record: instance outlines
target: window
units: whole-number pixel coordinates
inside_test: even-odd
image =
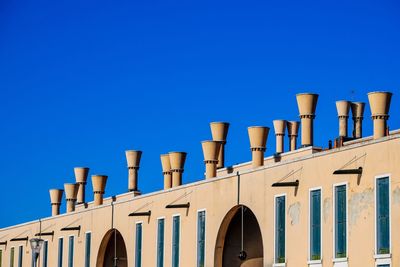
[[[275,198],[275,263],[285,263],[285,196],[279,196]]]
[[[172,246],[172,267],[179,267],[179,252],[180,232],[180,216],[178,215],[173,217],[173,227]]]
[[[157,267],[163,267],[164,259],[164,233],[165,223],[165,219],[161,218],[163,219],[158,219],[157,239]]]
[[[74,236],[70,236],[69,238],[69,242],[68,246],[69,244],[68,253],[68,267],[73,267],[74,251]]]
[[[90,261],[91,245],[91,234],[92,233],[88,232],[85,237],[85,267],[90,267]]]
[[[346,185],[340,185],[335,187],[335,196],[334,194],[335,202],[335,258],[345,258],[347,255],[347,216]]]
[[[0,267],[2,267],[2,250],[0,250]]]
[[[322,190],[319,189],[310,191],[310,260],[321,260],[321,191]]]
[[[390,267],[390,265],[388,264],[379,264],[381,265],[377,265],[377,267]]]
[[[204,267],[205,265],[205,225],[206,215],[205,211],[199,211],[198,213],[197,232],[197,267]]]
[[[10,267],[14,267],[14,252],[15,248],[13,246],[10,250]]]
[[[46,267],[47,267],[48,257],[48,241],[46,241],[48,240],[44,241],[43,246],[43,265],[41,266]]]
[[[376,179],[376,230],[377,254],[390,254],[390,231],[389,196],[389,177],[385,177]]]
[[[19,246],[18,262],[18,267],[22,267],[23,259],[23,246]]]
[[[135,267],[141,267],[142,249],[142,223],[137,223],[136,226],[136,240],[135,249],[136,247],[135,256]]]
[[[59,238],[58,247],[58,267],[62,267],[63,259],[63,238]]]

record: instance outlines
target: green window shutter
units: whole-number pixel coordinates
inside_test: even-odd
[[[15,249],[13,246],[10,251],[10,267],[14,267],[14,253]]]
[[[90,233],[86,233],[85,238],[85,267],[90,267],[90,262],[91,246],[91,233],[89,232]]]
[[[74,236],[70,236],[69,239],[68,259],[68,267],[73,267],[74,253]]]
[[[310,229],[310,254],[311,252],[310,259],[313,260],[317,260],[321,259],[321,190],[311,190],[310,211],[310,224],[311,222]]]
[[[200,211],[199,213],[198,211],[197,236],[197,267],[204,267],[205,261],[205,216],[205,211]]]
[[[136,248],[135,255],[135,267],[141,267],[142,249],[142,225],[143,224],[139,223],[137,224],[136,225],[136,239],[135,250]]]
[[[377,196],[376,197],[377,201],[376,205],[377,213],[377,254],[386,254],[390,253],[390,234],[389,201],[389,177],[384,177],[386,178],[381,178],[377,179],[376,192]]]
[[[164,236],[165,220],[163,219],[159,219],[158,222],[157,244],[157,267],[163,267],[164,259]]]
[[[19,246],[18,262],[18,267],[22,267],[23,261],[23,246]]]
[[[62,267],[63,259],[63,238],[60,238],[58,244],[58,267]]]
[[[2,267],[2,250],[0,250],[0,267]]]
[[[180,228],[180,217],[178,216],[174,216],[173,219],[173,231],[172,250],[172,267],[179,267],[179,244],[180,238],[179,234]]]
[[[285,196],[281,196],[276,198],[276,212],[275,219],[276,217],[275,226],[275,262],[278,263],[284,263],[285,261]]]
[[[347,210],[346,201],[346,185],[335,186],[335,253],[335,258],[342,258],[347,256],[346,253],[347,231],[347,227],[346,208]]]

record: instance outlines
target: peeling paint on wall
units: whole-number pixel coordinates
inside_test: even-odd
[[[359,193],[355,193],[351,195],[349,202],[349,224],[352,225],[356,225],[358,219],[362,213],[362,212],[366,210],[374,204],[374,191],[372,188],[368,188],[363,191],[363,192]]]
[[[400,188],[398,187],[397,186],[395,190],[393,190],[393,204],[397,205],[400,204]]]
[[[293,203],[295,204],[290,205],[288,212],[291,219],[291,225],[295,225],[299,223],[300,211],[301,206],[300,202]]]
[[[331,200],[330,198],[326,198],[324,199],[323,208],[323,218],[324,222],[327,222],[328,218],[329,219],[331,208]]]

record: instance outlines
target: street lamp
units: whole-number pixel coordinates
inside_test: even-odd
[[[41,248],[43,244],[44,240],[39,238],[31,238],[30,241],[32,252],[34,264],[33,266],[36,267],[37,265],[37,259],[39,256]]]

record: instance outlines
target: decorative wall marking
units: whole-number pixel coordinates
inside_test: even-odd
[[[323,219],[325,223],[327,222],[330,216],[331,212],[331,199],[329,198],[325,198],[323,204]]]
[[[291,225],[295,225],[299,223],[300,211],[301,206],[300,202],[297,202],[289,206],[289,208],[288,213],[291,218]]]
[[[398,205],[400,204],[400,188],[398,187],[397,186],[395,190],[393,190],[393,204]]]
[[[363,211],[367,210],[368,208],[373,206],[374,202],[374,191],[372,188],[368,188],[363,191],[364,192],[350,194],[352,195],[351,196],[349,200],[349,224],[351,225],[355,225],[356,223]]]

